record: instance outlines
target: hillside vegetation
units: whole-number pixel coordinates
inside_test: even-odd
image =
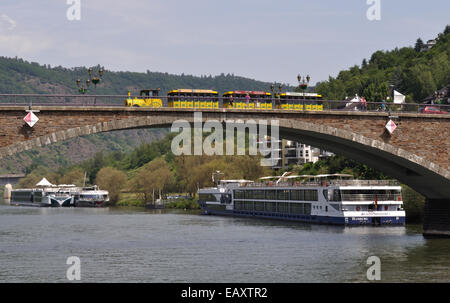
[[[341,100],[347,96],[351,97],[357,94],[364,97],[371,102],[380,102],[389,95],[389,85],[394,85],[394,89],[405,95],[408,102],[419,102],[434,92],[450,83],[450,26],[446,26],[445,31],[436,38],[437,44],[427,51],[421,51],[422,42],[419,38],[414,47],[396,48],[390,51],[378,51],[372,54],[369,60],[364,59],[360,67],[356,65],[346,70],[340,72],[336,78],[330,76],[328,81],[320,82],[316,87],[317,92],[321,93],[326,99]]]
[[[228,74],[221,74],[216,76],[206,75],[201,76],[183,75],[175,75],[166,73],[149,71],[145,73],[131,72],[114,72],[105,70],[102,81],[95,89],[92,84],[88,94],[113,94],[126,95],[129,89],[132,93],[138,93],[139,89],[150,88],[160,88],[163,95],[172,89],[181,88],[199,88],[217,90],[221,93],[230,90],[240,89],[245,90],[270,90],[271,83],[264,82]],[[19,58],[12,58],[0,57],[0,93],[4,93],[71,94],[75,94],[79,91],[75,80],[79,79],[83,82],[89,78],[87,67],[64,68],[60,66],[52,67],[46,64],[42,65],[34,62],[28,62]],[[93,68],[94,73],[98,72],[99,66]]]
[[[100,151],[106,154],[113,152],[130,152],[140,145],[161,139],[168,133],[168,129],[135,129],[131,130],[127,130],[102,133],[79,137],[26,151],[0,160],[0,174],[16,173],[27,173],[39,166],[48,167],[54,170],[71,166],[94,157]]]

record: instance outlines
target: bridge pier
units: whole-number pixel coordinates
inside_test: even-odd
[[[450,237],[450,199],[427,199],[425,205],[424,213],[423,234],[424,237]]]

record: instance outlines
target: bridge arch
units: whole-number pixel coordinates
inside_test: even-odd
[[[339,154],[343,155],[381,171],[393,177],[410,186],[425,196],[430,199],[450,199],[450,172],[442,167],[410,152],[378,140],[372,139],[346,129],[340,129],[323,124],[291,119],[279,118],[280,137],[314,146]],[[177,115],[161,116],[148,115],[144,116],[113,120],[61,130],[56,132],[0,148],[0,158],[24,151],[81,136],[110,131],[138,128],[159,127],[170,127],[173,122],[180,119],[193,123],[194,119],[192,115],[181,118]],[[223,123],[228,120],[226,113],[210,117]],[[249,116],[240,118],[244,121],[249,120]]]

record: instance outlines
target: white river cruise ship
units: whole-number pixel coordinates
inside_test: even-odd
[[[266,181],[275,177],[265,177],[260,183],[247,180],[220,180],[216,187],[198,189],[199,203],[205,214],[220,215],[227,215],[288,220],[325,224],[354,225],[405,225],[405,216],[400,185],[394,180],[353,180],[351,175],[339,174],[329,174],[325,175],[280,176],[277,181]]]

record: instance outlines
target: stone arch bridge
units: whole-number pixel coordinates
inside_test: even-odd
[[[279,120],[280,137],[304,143],[349,157],[383,172],[410,186],[427,198],[425,210],[424,235],[450,235],[450,115],[439,115],[408,113],[396,113],[392,119],[398,126],[391,136],[384,128],[389,118],[386,112],[347,112],[343,111],[299,112],[276,110],[267,111],[263,110],[201,109],[203,120],[217,120],[223,122],[230,120]],[[23,106],[0,106],[0,159],[23,151],[80,136],[109,131],[135,128],[168,127],[176,120],[194,121],[194,109],[106,107],[46,106],[33,108],[40,120],[31,128],[23,120],[28,108]]]

